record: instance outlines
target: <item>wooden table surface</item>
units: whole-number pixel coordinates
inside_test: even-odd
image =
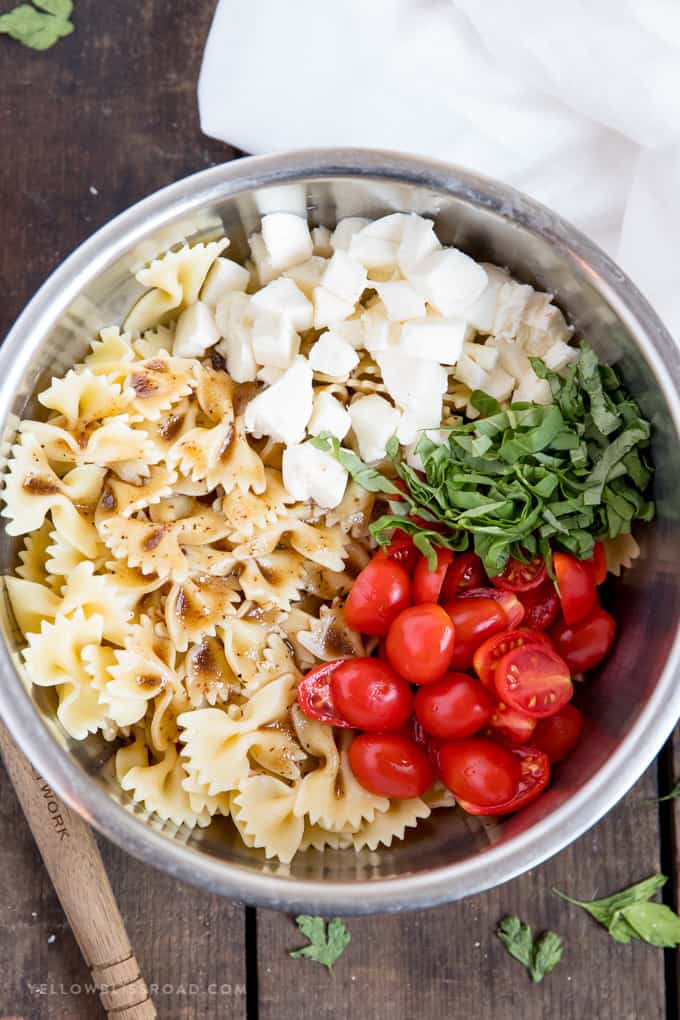
[[[287,951],[303,943],[290,916],[247,908],[176,883],[101,840],[103,855],[136,951],[163,1020],[222,1018],[272,1020],[367,1018],[435,1020],[518,1016],[525,1020],[655,1020],[679,1016],[675,954],[641,945],[618,946],[582,912],[565,905],[550,891],[553,884],[584,898],[606,894],[660,869],[673,877],[675,853],[673,806],[645,803],[680,770],[680,751],[668,749],[631,792],[601,823],[553,860],[496,890],[449,906],[405,915],[350,919],[352,942],[330,977],[318,964],[288,958]],[[33,53],[0,36],[0,337],[41,282],[82,239],[139,198],[191,172],[238,156],[238,152],[201,134],[196,105],[196,75],[214,4],[208,0],[75,0],[76,33],[44,54]],[[4,772],[0,779],[0,1020],[76,1020],[104,1016],[87,986],[87,974]],[[565,937],[565,961],[541,985],[532,985],[523,969],[506,954],[492,933],[498,919],[515,912],[539,930],[552,927]],[[676,889],[671,879],[666,896],[672,904]],[[12,6],[11,0],[0,0],[0,13]]]

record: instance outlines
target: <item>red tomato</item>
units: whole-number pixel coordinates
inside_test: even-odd
[[[397,729],[407,721],[413,711],[413,695],[408,683],[395,673],[389,665],[374,658],[357,657],[345,660],[331,675],[330,683],[332,699],[339,715],[354,727],[371,732]]]
[[[524,628],[493,635],[477,648],[473,657],[473,664],[475,671],[486,688],[495,693],[495,670],[498,663],[503,656],[515,648],[528,644],[545,644],[552,648],[549,638],[540,631]]]
[[[544,643],[515,648],[500,659],[495,671],[495,684],[500,699],[511,706],[536,718],[554,715],[571,699],[573,692],[569,668],[562,658]]]
[[[481,559],[474,552],[464,552],[453,559],[445,578],[441,593],[442,600],[447,601],[457,597],[462,592],[468,589],[478,587],[483,583],[485,576]]]
[[[607,566],[605,548],[602,542],[595,542],[593,555],[590,559],[582,561],[590,570],[595,585],[599,586],[606,580],[607,572]]]
[[[524,608],[518,597],[514,593],[491,587],[467,589],[460,593],[460,598],[479,598],[492,599],[501,605],[506,615],[508,628],[516,629],[524,619]]]
[[[411,580],[405,568],[394,560],[376,556],[361,571],[355,580],[345,604],[345,617],[348,625],[353,629],[369,635],[381,636],[386,633],[393,619],[411,603]]]
[[[616,624],[612,616],[602,608],[597,607],[589,616],[571,625],[561,621],[551,629],[550,634],[556,649],[563,658],[573,673],[586,672],[599,664],[609,651],[614,640]]]
[[[557,588],[564,618],[567,623],[574,623],[586,617],[595,606],[597,594],[592,572],[586,564],[567,553],[557,552],[552,555],[557,584]]]
[[[455,643],[451,663],[452,669],[463,670],[470,668],[476,649],[490,636],[508,628],[507,617],[503,609],[495,600],[488,598],[468,598],[465,592],[462,596],[444,605],[444,608],[455,626]]]
[[[564,706],[562,710],[551,717],[539,720],[536,726],[532,740],[532,745],[546,753],[552,765],[568,757],[578,741],[583,727],[583,716],[575,706],[571,703]]]
[[[389,733],[385,734],[360,734],[352,741],[348,753],[350,766],[358,782],[366,789],[378,796],[408,799],[418,797],[428,789],[434,780],[434,770],[426,752],[412,741],[399,734]]]
[[[438,750],[439,769],[442,780],[457,798],[471,801],[487,808],[508,802],[516,794],[521,772],[519,761],[510,750],[488,739],[473,737],[468,739],[443,743]]]
[[[538,556],[525,563],[511,557],[502,573],[491,578],[492,584],[501,589],[513,592],[526,592],[539,586],[545,579],[547,575],[546,567],[543,558]]]
[[[463,673],[447,673],[441,680],[422,687],[417,691],[414,702],[415,714],[427,734],[439,739],[456,740],[471,736],[482,728],[490,718],[494,706],[491,697],[478,681]]]
[[[308,717],[330,725],[341,727],[349,727],[350,723],[340,716],[334,701],[331,686],[331,677],[348,659],[338,659],[327,663],[323,663],[308,672],[300,682],[297,689],[297,699],[301,709]]]
[[[423,604],[403,610],[392,623],[387,634],[386,649],[388,660],[400,676],[412,683],[425,684],[440,679],[449,669],[454,652],[455,630],[450,618],[441,606],[430,604]]]
[[[430,569],[427,558],[422,554],[416,567],[413,579],[413,604],[434,603],[438,601],[441,589],[450,564],[453,558],[453,554],[451,550],[443,548],[436,548],[437,565],[434,569]]]
[[[476,815],[502,815],[514,812],[525,806],[537,798],[543,791],[547,785],[550,775],[550,763],[547,755],[536,747],[513,747],[511,753],[519,763],[520,775],[515,793],[508,801],[494,805],[490,807],[479,802],[471,802],[459,799],[460,806],[469,813]]]
[[[512,745],[521,745],[526,743],[531,739],[537,724],[535,719],[498,700],[485,732],[488,736],[498,738]]]
[[[412,537],[401,529],[395,529],[388,545],[376,554],[376,558],[381,559],[387,558],[398,562],[411,576],[421,555],[413,543]]]
[[[538,588],[522,593],[518,596],[525,610],[523,621],[525,627],[541,630],[547,629],[558,616],[560,607],[559,598],[551,580],[547,578]]]

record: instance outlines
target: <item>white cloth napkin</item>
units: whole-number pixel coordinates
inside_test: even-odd
[[[680,233],[680,4],[675,0],[573,0],[562,6],[538,0],[252,0],[219,0],[205,51],[198,89],[203,131],[253,153],[300,147],[345,145],[390,148],[449,160],[511,183],[556,210],[597,241],[627,270],[674,332],[680,338],[680,261],[677,250]]]

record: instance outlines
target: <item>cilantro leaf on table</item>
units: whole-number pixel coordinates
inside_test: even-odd
[[[54,45],[59,39],[73,33],[74,27],[70,18],[73,8],[73,0],[33,0],[33,4],[21,4],[5,14],[0,14],[0,34],[7,34],[12,38],[27,47],[42,52]]]
[[[534,942],[530,926],[521,922],[517,916],[507,916],[500,921],[495,933],[505,947],[509,954],[525,966],[534,982],[538,983],[555,968],[562,958],[563,946],[561,937],[552,931],[543,932]]]
[[[289,951],[289,955],[294,958],[305,957],[324,965],[330,972],[333,965],[342,954],[351,940],[351,936],[342,920],[336,917],[331,919],[327,925],[322,917],[307,915],[299,915],[295,920],[298,927],[302,933],[309,940],[309,944],[296,950]]]
[[[667,882],[666,875],[656,874],[609,897],[588,901],[579,900],[568,896],[556,889],[552,890],[561,898],[585,910],[608,931],[615,941],[628,944],[633,938],[659,947],[672,948],[680,945],[680,917],[664,904],[651,901],[651,897]]]

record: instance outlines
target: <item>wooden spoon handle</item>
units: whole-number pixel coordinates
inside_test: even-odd
[[[112,1020],[153,1020],[157,1014],[133,952],[93,834],[80,817],[57,798],[47,782],[40,777],[12,741],[4,725],[0,721],[0,752],[59,899],[96,985],[104,1008]]]

